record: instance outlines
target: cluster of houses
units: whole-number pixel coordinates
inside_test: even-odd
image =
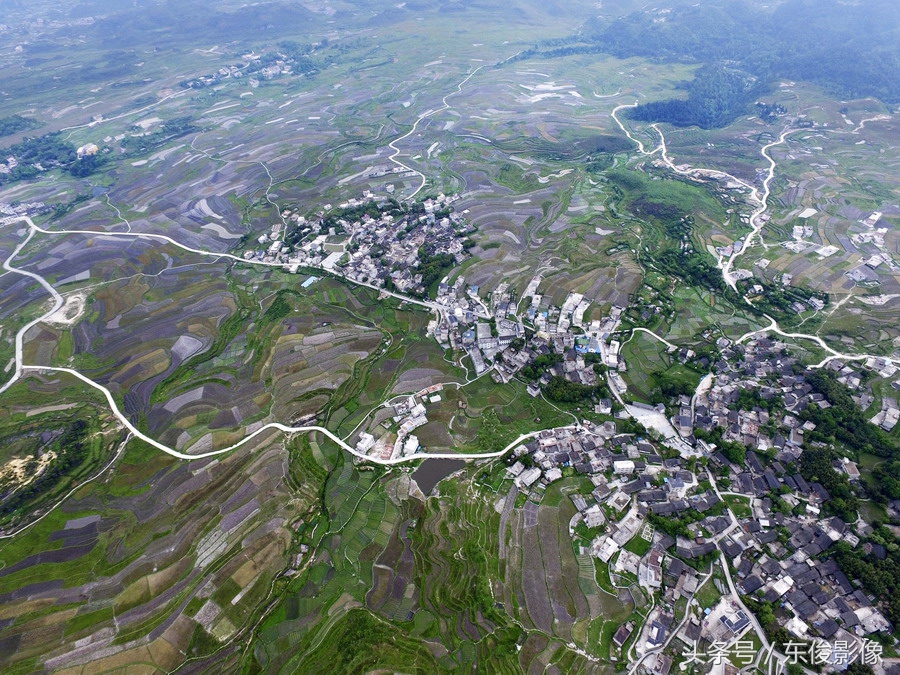
[[[412,432],[428,423],[426,404],[438,404],[442,399],[443,384],[439,383],[430,386],[412,395],[400,397],[385,408],[388,416],[394,424],[390,427],[395,431],[390,431],[384,426],[375,427],[383,431],[377,439],[372,433],[364,432],[360,434],[356,446],[359,452],[382,459],[394,459],[411,455],[417,452],[421,447],[419,438]]]
[[[449,204],[458,197],[441,195],[435,200],[429,199],[422,203],[423,211],[396,219],[388,213],[376,219],[365,215],[358,221],[340,223],[350,236],[348,244],[353,244],[341,269],[342,276],[379,287],[392,287],[401,292],[424,296],[426,291],[421,270],[421,251],[425,250],[428,256],[451,255],[455,266],[468,258],[466,246],[468,235],[475,229],[460,215],[449,212]]]
[[[306,61],[300,62],[296,56],[280,52],[261,54],[250,53],[242,56],[247,62],[239,65],[234,64],[221,67],[215,72],[199,76],[180,82],[180,86],[187,89],[201,89],[218,85],[230,79],[246,79],[248,85],[253,88],[259,86],[261,80],[271,80],[283,76],[291,76],[307,72],[312,69],[310,64]]]
[[[833,560],[823,556],[837,541],[844,541],[854,548],[872,528],[861,521],[852,527],[837,517],[821,519],[821,507],[830,497],[827,490],[817,482],[810,483],[797,473],[788,474],[779,460],[774,460],[767,468],[754,452],[747,452],[746,469],[735,466],[719,453],[712,454],[712,463],[729,468],[730,491],[748,497],[752,514],[739,520],[740,526],[721,541],[719,546],[735,569],[740,592],[781,605],[785,628],[795,637],[846,640],[880,631],[891,631],[890,624],[863,591],[854,586]],[[859,473],[854,463],[846,459],[835,468],[845,471],[851,479],[859,479]],[[774,508],[773,493],[793,508],[786,514]],[[887,552],[882,547],[867,545],[869,554],[884,558]]]
[[[32,216],[42,214],[49,210],[47,206],[42,202],[20,202],[12,203],[0,202],[0,217],[12,220],[22,216]]]
[[[596,535],[584,550],[608,565],[612,581],[620,585],[635,584],[658,595],[658,602],[643,622],[622,624],[612,642],[618,648],[634,644],[638,654],[655,650],[644,666],[658,675],[667,675],[678,650],[740,640],[753,629],[750,615],[720,578],[707,581],[717,587],[716,604],[697,616],[675,617],[675,602],[695,595],[708,562],[724,557],[739,595],[775,604],[778,623],[797,641],[825,641],[831,644],[862,644],[867,635],[894,630],[874,599],[846,576],[827,552],[840,541],[882,560],[888,554],[883,546],[862,542],[872,529],[863,521],[847,523],[837,517],[821,518],[822,508],[831,495],[820,483],[806,480],[793,467],[800,454],[803,434],[813,428],[796,416],[808,405],[830,405],[805,381],[781,343],[763,337],[742,347],[723,343],[715,383],[692,412],[698,429],[722,428],[723,437],[758,449],[747,451],[743,466],[731,461],[719,450],[700,440],[706,460],[675,458],[645,438],[616,432],[615,422],[546,431],[514,451],[515,462],[506,469],[518,488],[536,502],[551,483],[562,478],[568,467],[590,478],[594,488],[590,493],[569,495],[578,512],[569,531],[582,521]],[[753,388],[763,401],[779,400],[770,410],[757,406],[746,411],[737,405],[742,390]],[[681,521],[687,529],[674,536],[653,527],[654,517]],[[858,467],[846,457],[833,466],[853,481],[860,479]],[[835,360],[830,366],[846,383],[853,383],[855,371]],[[874,358],[867,366],[889,372],[890,364]],[[692,414],[689,407],[679,411],[685,418]],[[715,477],[728,489],[720,493]],[[644,546],[632,545],[643,538]]]
[[[831,404],[807,382],[796,358],[787,352],[785,343],[768,338],[762,338],[743,345],[733,345],[723,337],[717,344],[722,349],[720,359],[714,364],[716,375],[713,385],[709,391],[698,396],[692,422],[692,427],[708,432],[720,427],[724,440],[737,442],[760,451],[776,451],[781,463],[798,459],[805,434],[817,428],[814,422],[801,420],[800,413],[812,404],[825,409]],[[865,376],[859,367],[833,358],[823,367],[835,374],[836,380],[855,393],[854,400],[862,409],[868,408],[875,398],[864,389]],[[883,397],[881,410],[871,421],[889,432],[900,419],[900,408],[895,398]],[[889,361],[874,356],[865,362],[866,367],[886,379],[894,377],[899,370]],[[737,406],[742,391],[757,391],[761,404],[748,409]],[[675,426],[684,433],[688,418],[683,414],[686,406],[681,406]],[[900,391],[900,379],[891,386]]]
[[[11,155],[7,157],[6,162],[0,162],[0,174],[8,174],[17,167],[19,163],[16,157]]]
[[[490,362],[509,345],[525,335],[524,327],[517,315],[514,293],[506,283],[501,283],[490,295],[486,303],[480,296],[480,288],[475,285],[465,285],[465,277],[459,275],[453,284],[442,282],[439,286],[436,302],[448,309],[429,325],[429,331],[443,347],[467,352],[475,365],[478,375],[487,369],[486,361]]]
[[[533,396],[540,394],[540,385],[547,383],[552,376],[559,375],[573,382],[593,386],[597,384],[597,375],[592,365],[598,361],[585,361],[587,353],[602,354],[600,335],[607,337],[617,325],[617,319],[592,322],[589,326],[584,326],[582,304],[588,304],[578,299],[578,311],[574,312],[572,297],[581,298],[579,294],[571,294],[562,308],[550,306],[543,312],[543,322],[536,321],[530,316],[534,330],[526,334],[525,324],[518,314],[518,305],[507,284],[503,283],[490,294],[488,311],[493,323],[478,320],[473,314],[458,307],[444,315],[430,326],[430,330],[442,346],[466,352],[472,361],[478,375],[491,368],[494,382],[506,383],[542,355],[561,354],[560,360],[540,382],[529,385],[529,393]],[[451,307],[460,300],[464,279],[460,277],[453,286],[442,285],[438,298],[438,303]],[[485,303],[478,297],[478,286],[468,286],[465,292],[469,299],[484,308]],[[577,318],[579,333],[573,332],[570,321],[574,313]],[[556,322],[552,327],[548,326],[546,316],[552,313]],[[532,296],[532,308],[539,302],[541,296]],[[614,308],[614,313],[618,315],[620,308]]]
[[[784,626],[790,634],[800,639],[819,637],[823,639],[850,641],[873,633],[892,630],[891,625],[866,593],[852,584],[833,559],[824,559],[819,556],[841,540],[859,546],[859,537],[840,518],[820,519],[814,516],[792,517],[767,512],[764,503],[759,509],[761,517],[747,518],[728,550],[732,554],[742,547],[738,555],[729,558],[736,568],[741,593],[779,604]],[[868,543],[869,554],[883,557],[887,553]]]
[[[488,305],[480,298],[478,286],[466,286],[461,275],[453,285],[441,284],[436,302],[449,308],[428,328],[442,346],[466,352],[479,375],[488,370],[493,370],[492,376],[496,383],[507,383],[540,356],[552,353],[562,355],[560,364],[553,366],[540,382],[528,386],[531,396],[539,395],[541,385],[546,385],[551,377],[560,376],[572,382],[592,386],[598,382],[594,364],[601,363],[614,368],[625,367],[619,353],[619,342],[611,337],[618,328],[624,309],[615,305],[603,320],[586,321],[585,316],[591,304],[582,294],[569,293],[562,306],[553,306],[549,297],[538,292],[542,279],[539,274],[531,280],[519,303],[507,283],[501,283],[490,295]],[[478,320],[469,303],[485,309],[493,323]],[[531,329],[526,335],[525,320]],[[523,312],[521,306],[524,301],[527,306]],[[595,354],[595,358],[586,358],[588,354]]]
[[[815,429],[814,423],[801,421],[797,415],[809,405],[829,406],[828,402],[804,379],[796,357],[787,354],[786,344],[764,337],[744,345],[733,345],[723,337],[717,344],[722,349],[720,358],[715,364],[716,378],[708,393],[697,396],[694,420],[695,428],[710,432],[717,427],[723,430],[723,438],[762,451],[773,449],[798,454],[805,432]],[[757,391],[761,403],[744,410],[736,405],[744,391]]]
[[[884,215],[880,212],[873,212],[867,217],[858,221],[865,229],[850,236],[851,252],[857,252],[856,247],[860,248],[858,252],[864,255],[863,265],[871,270],[876,270],[883,265],[893,273],[900,271],[900,266],[894,261],[890,250],[885,241],[885,237],[890,228],[885,227],[875,227]],[[877,275],[874,281],[878,282]]]
[[[428,256],[451,255],[454,266],[467,258],[467,236],[474,230],[461,215],[449,212],[449,204],[458,197],[442,195],[425,201],[408,215],[394,216],[395,204],[383,199],[379,200],[368,190],[362,197],[342,204],[328,217],[311,220],[290,211],[282,214],[288,225],[276,224],[270,234],[261,236],[257,243],[266,248],[251,247],[242,254],[245,259],[282,263],[290,270],[297,271],[301,266],[319,268],[363,284],[420,296],[426,293],[421,268],[423,250]],[[447,307],[457,315],[473,319],[477,312],[483,315],[475,301],[462,298]],[[373,217],[366,205],[376,205],[378,216]],[[343,213],[360,213],[357,217],[342,217]],[[323,214],[332,210],[331,205],[326,205]],[[449,294],[444,287],[444,296],[449,300]]]

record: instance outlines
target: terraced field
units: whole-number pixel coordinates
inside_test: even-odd
[[[404,668],[413,672],[456,672],[489,667],[491,672],[531,672],[551,662],[564,664],[574,672],[600,672],[604,669],[565,646],[571,640],[590,653],[596,653],[598,630],[604,621],[617,622],[630,614],[630,607],[597,587],[590,559],[576,556],[568,539],[568,520],[575,511],[563,494],[574,487],[571,483],[547,498],[548,504],[535,510],[536,522],[529,526],[514,514],[505,535],[510,537],[506,558],[500,558],[500,517],[493,493],[473,482],[474,470],[441,485],[440,495],[423,501],[411,495],[408,474],[393,476],[359,470],[316,441],[297,440],[306,459],[330,470],[323,493],[324,510],[300,529],[300,539],[311,547],[301,572],[278,586],[280,596],[254,642],[253,657],[268,672],[326,672],[329,664],[366,664],[367,668],[392,668],[406,658]],[[534,539],[532,547],[520,546],[522,538]],[[347,648],[348,639],[361,646]]]
[[[618,599],[599,588],[594,577],[593,563],[590,558],[573,550],[568,528],[570,518],[576,511],[566,495],[588,486],[565,481],[553,485],[544,496],[540,505],[529,501],[521,511],[515,511],[510,521],[507,563],[507,583],[503,591],[505,604],[512,609],[523,625],[533,627],[521,655],[523,666],[529,673],[536,668],[540,670],[557,659],[564,650],[560,642],[573,642],[589,654],[601,655],[601,646],[596,640],[597,632],[604,623],[617,626],[631,613],[630,599],[626,596]],[[588,670],[594,666],[574,653],[565,657],[575,666]],[[534,662],[526,661],[525,650]]]
[[[367,593],[371,588],[376,559],[387,547],[398,524],[401,509],[389,498],[387,486],[374,471],[358,471],[333,450],[325,450],[313,440],[308,450],[319,460],[335,463],[324,485],[326,509],[304,529],[302,536],[312,550],[302,574],[291,580],[283,590],[276,610],[262,627],[254,653],[255,659],[269,672],[295,672],[334,629],[349,611],[364,606]],[[375,593],[374,603],[383,605],[381,594]],[[333,555],[339,551],[347,555]]]
[[[270,583],[283,568],[292,537],[286,525],[309,506],[316,489],[308,483],[289,490],[283,482],[287,457],[282,449],[263,440],[257,453],[249,449],[220,461],[183,465],[133,440],[100,480],[86,482],[60,507],[19,536],[0,542],[0,593],[4,607],[16,609],[0,632],[4,672],[31,672],[39,660],[63,672],[87,672],[137,660],[154,663],[168,671],[215,636],[227,643],[265,600]]]
[[[443,353],[421,333],[429,315],[380,301],[369,290],[357,291],[325,279],[301,294],[289,275],[207,263],[197,265],[177,253],[151,252],[160,256],[160,272],[132,274],[115,281],[81,284],[80,295],[85,298],[85,315],[76,327],[43,325],[33,331],[24,351],[30,363],[75,366],[112,390],[133,420],[163,442],[197,452],[233,443],[253,425],[267,420],[289,421],[316,414],[351,429],[395,387],[444,381],[460,370],[443,360]],[[423,361],[432,366],[422,372]],[[137,345],[133,335],[143,335]]]

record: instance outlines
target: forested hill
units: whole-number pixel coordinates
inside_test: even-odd
[[[630,116],[634,119],[651,122],[665,122],[682,127],[695,125],[707,129],[725,126],[745,112],[746,108],[768,89],[766,82],[743,70],[716,65],[705,65],[695,73],[695,79],[685,85],[689,98],[645,103],[630,111]]]
[[[758,95],[778,79],[811,81],[842,98],[875,97],[889,103],[900,103],[900,4],[894,0],[861,0],[853,4],[835,0],[787,0],[771,9],[743,0],[707,0],[645,10],[614,19],[599,17],[586,24],[580,35],[564,42],[529,51],[529,55],[561,56],[570,53],[608,53],[621,58],[639,56],[662,62],[681,62],[705,64],[694,82],[687,85],[688,101],[658,103],[636,109],[633,114],[642,119],[671,122],[682,126],[694,124],[707,128],[722,126],[745,112]]]

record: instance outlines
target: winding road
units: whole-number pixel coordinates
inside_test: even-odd
[[[639,105],[635,103],[616,106],[611,112],[611,116],[621,130],[637,147],[639,153],[648,157],[659,153],[662,161],[670,170],[681,175],[714,178],[724,178],[742,186],[750,191],[750,201],[756,205],[750,217],[751,230],[739,251],[733,251],[727,259],[721,256],[717,259],[717,266],[729,287],[736,291],[736,281],[731,271],[737,258],[748,250],[754,238],[760,236],[765,224],[763,217],[768,210],[772,182],[778,164],[769,153],[770,149],[786,142],[787,136],[801,129],[785,129],[778,138],[761,147],[760,154],[768,161],[768,168],[762,184],[762,190],[730,174],[719,170],[702,168],[678,168],[669,156],[664,134],[657,123],[650,126],[660,135],[660,143],[652,150],[647,150],[644,144],[632,135],[618,117],[618,111]],[[803,333],[790,333],[783,330],[775,319],[766,314],[762,315],[771,322],[769,326],[748,332],[736,340],[739,344],[758,334],[772,332],[783,337],[813,341],[829,354],[822,361],[810,367],[816,369],[835,359],[854,361],[880,358],[900,367],[900,359],[879,355],[842,353],[827,345],[819,335]],[[646,332],[668,345],[668,341],[644,328],[637,328],[633,330]]]
[[[326,428],[317,425],[299,426],[290,426],[275,422],[269,423],[248,435],[238,442],[228,447],[206,453],[194,454],[183,453],[161,443],[143,433],[123,414],[109,389],[73,369],[60,367],[24,365],[21,371],[53,372],[69,374],[101,392],[106,398],[111,410],[123,426],[131,432],[133,436],[174,457],[185,460],[203,459],[234,451],[258,436],[274,429],[288,434],[317,432],[322,433],[348,452],[359,458],[378,464],[388,466],[401,464],[424,459],[489,459],[501,457],[525,440],[537,436],[541,431],[530,432],[522,435],[502,450],[496,452],[467,455],[456,453],[423,453],[419,452],[403,457],[384,459],[370,456],[357,450]],[[574,425],[566,428],[575,428]]]
[[[326,428],[314,425],[293,427],[276,422],[269,423],[229,447],[214,451],[195,455],[184,453],[159,442],[143,433],[123,414],[109,389],[72,368],[32,365],[24,364],[23,347],[25,334],[33,327],[59,310],[65,304],[62,295],[45,279],[40,275],[12,265],[14,259],[31,240],[36,232],[48,235],[78,234],[111,237],[147,238],[164,241],[186,251],[210,257],[231,259],[239,263],[278,267],[282,264],[259,261],[248,261],[232,254],[208,252],[184,245],[165,235],[134,233],[110,233],[85,230],[47,230],[36,225],[30,217],[24,216],[17,219],[28,224],[29,231],[23,240],[3,263],[3,268],[7,271],[34,279],[49,293],[53,301],[50,309],[28,323],[19,330],[15,337],[15,369],[11,378],[0,389],[0,395],[22,378],[26,371],[64,373],[73,376],[99,391],[105,396],[112,411],[122,424],[137,438],[174,457],[185,460],[201,459],[227,453],[237,449],[261,434],[273,429],[289,434],[319,432],[327,436],[345,450],[357,457],[380,465],[395,465],[425,459],[463,459],[467,460],[490,459],[502,456],[522,441],[537,435],[539,431],[524,434],[501,451],[467,455],[455,453],[416,453],[403,457],[384,459],[369,456],[358,451]],[[441,305],[425,301],[419,301],[396,293],[386,292],[394,297],[438,311],[447,309]],[[384,292],[383,290],[365,283],[353,282]]]
[[[54,287],[41,276],[23,269],[13,267],[10,263],[24,248],[31,240],[37,229],[28,217],[24,218],[31,228],[23,241],[17,246],[9,257],[3,264],[3,268],[10,272],[29,277],[35,280],[51,295],[53,302],[51,309],[29,322],[18,331],[15,337],[15,368],[14,373],[10,380],[0,388],[0,395],[22,376],[23,362],[22,356],[24,335],[32,328],[60,309],[64,304],[64,300]]]
[[[0,395],[22,378],[26,371],[63,373],[74,377],[103,393],[113,413],[133,436],[174,457],[185,460],[201,459],[230,452],[242,446],[261,434],[274,429],[288,434],[319,432],[327,436],[345,450],[357,457],[380,465],[395,465],[425,459],[490,459],[502,456],[518,444],[540,432],[525,433],[501,451],[468,455],[453,453],[416,453],[403,457],[384,459],[369,456],[358,451],[323,426],[290,426],[275,422],[269,423],[227,448],[195,455],[184,453],[159,442],[143,433],[122,413],[109,389],[71,368],[30,365],[24,363],[23,346],[25,336],[29,330],[52,315],[65,305],[64,297],[44,278],[33,272],[13,266],[12,262],[30,242],[36,233],[52,236],[79,235],[150,239],[170,244],[184,251],[211,258],[231,260],[238,263],[270,267],[283,267],[282,263],[250,260],[228,253],[211,252],[185,245],[165,235],[133,232],[128,222],[128,232],[106,232],[90,230],[49,230],[36,225],[30,217],[23,216],[13,219],[6,219],[6,224],[24,222],[28,227],[27,234],[2,265],[7,272],[28,277],[40,284],[52,298],[52,304],[48,310],[25,325],[15,335],[15,368],[11,378],[0,387]],[[419,115],[409,131],[387,144],[394,151],[389,159],[399,166],[420,176],[422,184],[409,196],[410,200],[423,189],[427,180],[424,174],[396,159],[402,153],[396,144],[414,134],[422,120],[450,108],[447,98],[460,92],[465,84],[485,66],[480,66],[467,75],[457,86],[455,91],[442,97],[442,106]],[[439,313],[447,311],[447,307],[434,302],[416,299],[363,282],[335,274],[346,281]],[[489,318],[482,304],[482,311],[474,312],[481,318]],[[271,188],[273,179],[266,166]]]
[[[788,135],[800,129],[788,129],[783,131],[778,139],[767,144],[760,151],[762,156],[768,161],[769,165],[763,184],[762,192],[754,185],[725,172],[719,170],[703,168],[679,168],[669,156],[665,136],[658,124],[649,125],[660,135],[660,143],[653,151],[647,151],[642,142],[633,137],[617,116],[619,110],[636,107],[638,103],[617,106],[610,114],[620,128],[637,146],[640,153],[649,156],[659,153],[661,160],[671,171],[680,175],[729,180],[748,190],[750,199],[756,206],[750,217],[752,231],[746,238],[740,250],[733,251],[727,259],[719,258],[718,265],[726,282],[732,290],[736,290],[736,281],[731,272],[735,260],[746,251],[765,226],[762,217],[768,209],[768,201],[771,193],[770,184],[774,177],[777,164],[768,152],[771,148],[784,143]]]
[[[772,332],[783,337],[813,341],[830,355],[818,363],[808,367],[812,369],[817,369],[822,367],[831,360],[838,359],[849,361],[854,361],[874,359],[882,359],[900,367],[900,359],[886,356],[870,354],[849,354],[839,352],[826,344],[820,336],[806,333],[790,333],[782,330],[774,319],[766,315],[770,322],[769,326],[746,333],[736,340],[737,345],[758,334]]]
[[[442,99],[442,106],[433,110],[426,111],[418,116],[414,122],[412,127],[408,132],[388,143],[388,146],[394,151],[388,159],[400,167],[419,176],[421,181],[419,187],[410,194],[408,199],[412,199],[423,189],[427,182],[427,177],[420,171],[411,167],[396,158],[403,152],[397,147],[397,143],[409,137],[417,131],[419,123],[425,119],[450,108],[447,98],[461,92],[463,86],[476,74],[485,66],[479,66],[463,79],[457,86],[456,91],[445,95]]]
[[[167,243],[194,254],[246,264],[282,268],[281,263],[250,260],[228,253],[218,253],[190,247],[162,234],[124,232],[112,233],[89,230],[49,230],[38,226],[27,215],[7,223],[24,222],[28,227],[27,235],[3,263],[3,268],[9,272],[29,277],[39,283],[52,298],[51,308],[21,328],[15,336],[15,370],[10,380],[0,387],[0,394],[6,391],[28,371],[57,372],[76,377],[104,394],[114,414],[132,434],[171,456],[186,460],[199,459],[233,451],[259,435],[273,429],[289,434],[319,432],[327,436],[351,454],[377,464],[393,465],[425,459],[458,459],[461,455],[453,453],[417,453],[404,457],[388,459],[373,458],[358,451],[323,426],[290,426],[275,422],[265,425],[232,446],[211,452],[195,455],[180,452],[151,438],[135,427],[119,408],[111,392],[105,387],[71,368],[30,365],[24,363],[23,356],[24,337],[28,331],[64,306],[63,296],[43,277],[33,272],[17,267],[11,264],[37,233],[52,236],[77,235],[151,239]],[[754,232],[746,241],[759,234],[764,224],[761,218],[768,208],[769,188],[777,164],[768,153],[768,149],[784,142],[790,130],[784,131],[777,140],[765,145],[761,152],[769,162],[768,174],[763,184],[763,192],[726,173],[707,169],[678,169],[668,155],[664,134],[657,125],[652,125],[662,140],[651,152],[626,129],[617,116],[617,111],[634,106],[624,105],[614,109],[611,115],[622,130],[637,146],[640,153],[647,156],[659,153],[667,166],[681,174],[725,177],[750,188],[752,199],[758,203],[751,221],[754,225]],[[817,335],[784,332],[773,318],[769,316],[770,326],[744,334],[738,340],[739,344],[757,334],[770,331],[784,337],[812,340],[830,355],[814,367],[820,367],[832,359],[865,360],[875,355],[844,354],[830,347]],[[445,311],[445,307],[436,303],[412,298],[376,287],[370,284],[341,277],[350,282],[438,312]],[[392,161],[407,168],[395,158],[400,152],[395,144],[413,133],[422,119],[448,108],[447,94],[443,99],[443,107],[421,114],[410,131],[389,144],[395,151]],[[539,431],[521,436],[503,450],[491,453],[464,455],[465,459],[490,459],[502,456],[523,440],[534,437]],[[733,254],[728,261],[717,263],[724,273],[733,263],[737,255]],[[663,338],[644,328],[638,328],[669,346],[674,346]],[[479,71],[479,67],[457,85],[457,91]],[[879,356],[899,366],[900,359]]]
[[[754,187],[751,196],[759,203],[750,217],[751,233],[747,235],[740,250],[734,250],[724,263],[720,259],[718,263],[726,282],[732,289],[736,291],[736,282],[731,272],[735,260],[749,249],[753,241],[758,235],[762,243],[761,232],[766,224],[762,217],[768,209],[768,203],[771,192],[770,186],[775,174],[777,163],[768,152],[771,148],[784,143],[788,135],[799,129],[786,129],[781,134],[778,139],[767,144],[761,149],[760,153],[769,163],[766,176],[763,181],[763,191],[762,196]]]

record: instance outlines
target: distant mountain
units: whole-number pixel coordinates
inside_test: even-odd
[[[875,97],[889,103],[900,103],[900,4],[893,0],[861,0],[853,4],[836,0],[787,0],[772,8],[741,0],[707,0],[636,11],[621,17],[600,16],[588,22],[579,35],[552,48],[533,51],[550,56],[572,53],[608,53],[620,58],[639,56],[660,62],[700,63],[709,66],[698,71],[697,80],[687,85],[689,100],[650,104],[632,112],[638,118],[705,127],[722,126],[741,114],[759,93],[780,78],[795,79],[818,83],[831,93],[842,98]]]
[[[185,39],[194,38],[204,44],[208,42],[240,40],[262,36],[302,35],[321,22],[323,17],[308,10],[299,3],[277,2],[263,2],[230,10],[221,9],[211,3],[194,0],[167,0],[163,2],[145,3],[138,9],[126,7],[103,18],[94,25],[95,32],[103,35],[106,47],[120,47],[143,41],[151,35],[159,47],[168,42],[182,43]]]

